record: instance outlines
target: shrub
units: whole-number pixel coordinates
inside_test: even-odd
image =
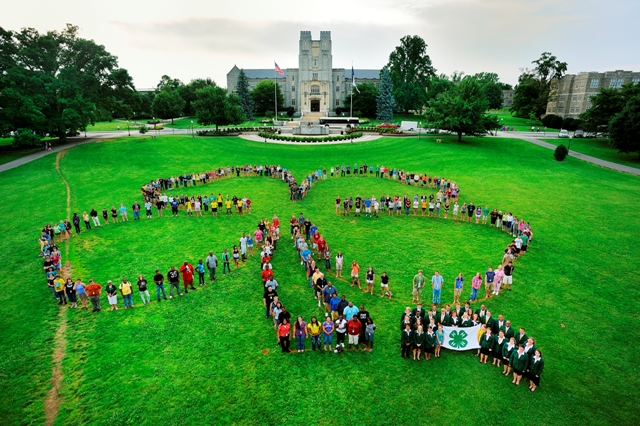
[[[559,128],[557,129],[563,128],[563,118],[557,115],[553,114],[549,114],[542,118],[542,122],[545,127],[554,128]]]
[[[571,131],[575,131],[576,129],[580,128],[581,124],[581,121],[577,119],[571,118],[570,117],[565,119],[563,124],[563,128]]]
[[[40,136],[36,134],[30,129],[18,129],[15,133],[13,137],[13,146],[15,147],[36,146],[40,145],[41,141]]]
[[[335,111],[336,115],[340,116],[342,114],[343,110],[343,108],[339,106],[335,108]]]
[[[294,113],[295,113],[295,109],[291,106],[289,107],[288,107],[286,112],[288,117],[293,117]]]
[[[554,153],[554,157],[556,161],[562,161],[565,159],[569,152],[567,148],[562,144],[555,149]]]
[[[264,116],[268,118],[270,118],[274,117],[274,112],[270,110],[266,110],[268,111],[265,111]]]
[[[148,129],[145,125],[142,125],[138,128],[139,132],[139,133],[143,134],[147,133]]]

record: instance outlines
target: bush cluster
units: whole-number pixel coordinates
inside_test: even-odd
[[[275,133],[276,130],[274,128],[256,127],[229,127],[227,128],[220,128],[217,132],[214,130],[200,130],[195,133],[199,136],[227,136],[232,133],[249,132],[254,132]]]
[[[393,128],[380,128],[373,126],[367,127],[359,126],[357,129],[358,132],[372,132],[376,133],[397,134],[401,134],[402,132],[401,130]]]
[[[296,142],[325,142],[338,141],[349,140],[358,138],[362,137],[363,133],[361,132],[354,132],[350,134],[346,135],[332,135],[323,137],[313,138],[293,136],[286,136],[280,135],[273,133],[264,132],[260,132],[259,135],[260,137],[269,139],[285,141]]]

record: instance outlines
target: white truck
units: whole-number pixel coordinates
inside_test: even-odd
[[[400,129],[403,131],[417,131],[418,129],[418,122],[412,121],[402,121],[401,124]]]

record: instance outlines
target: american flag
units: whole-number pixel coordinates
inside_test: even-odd
[[[277,63],[274,62],[275,66],[275,72],[276,72],[282,76],[284,76],[284,74],[283,70],[279,67]]]

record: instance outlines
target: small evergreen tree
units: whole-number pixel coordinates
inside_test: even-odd
[[[395,106],[395,102],[392,94],[393,86],[389,72],[389,70],[385,68],[382,75],[380,87],[377,97],[377,120],[384,121],[393,121],[393,110]]]
[[[562,144],[555,149],[554,154],[554,158],[558,161],[560,162],[564,160],[567,156],[569,152],[567,148],[567,147]]]
[[[247,120],[253,120],[254,103],[249,90],[249,83],[245,73],[241,68],[236,85],[236,93],[240,98],[242,107]]]

